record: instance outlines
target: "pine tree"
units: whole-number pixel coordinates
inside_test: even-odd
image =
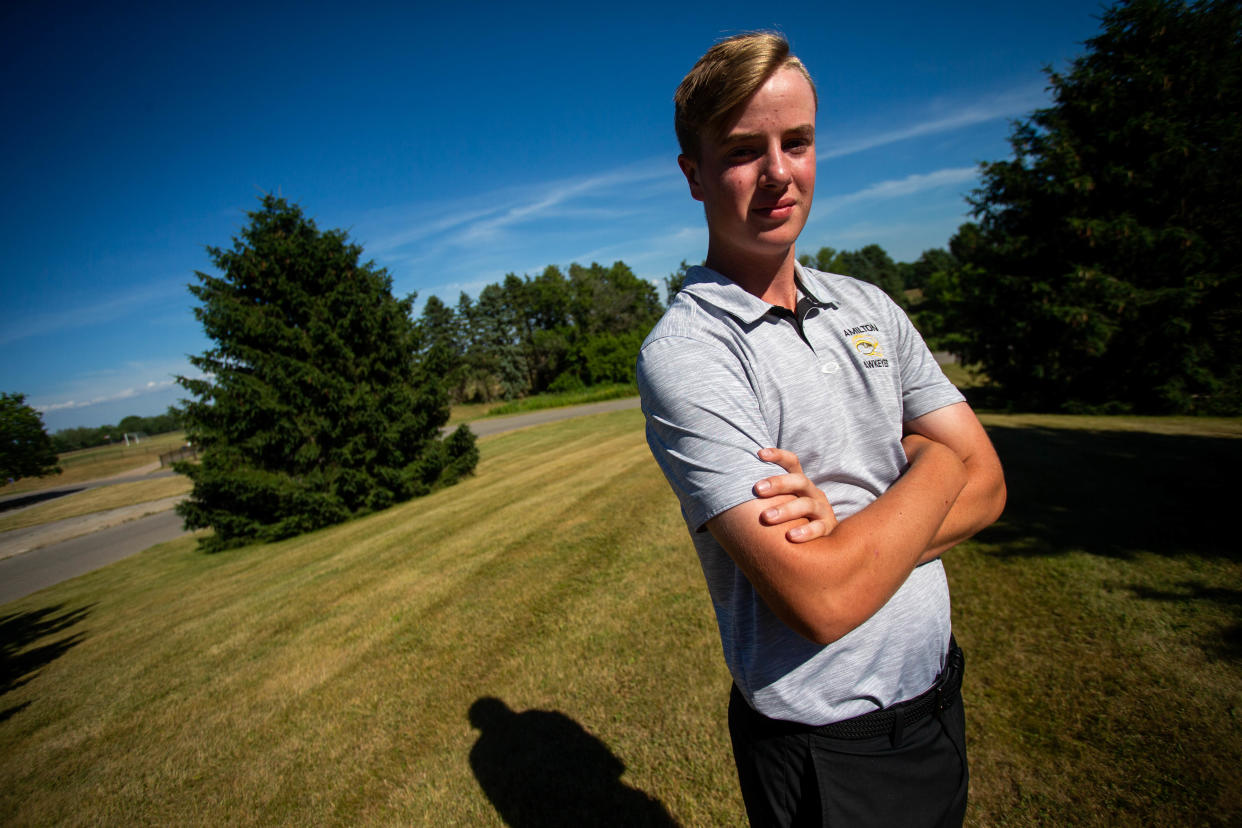
[[[464,426],[445,442],[439,434],[449,415],[446,394],[421,359],[417,328],[411,317],[414,296],[395,300],[387,272],[359,259],[363,250],[338,230],[320,232],[298,207],[269,194],[229,249],[207,248],[220,277],[199,272],[189,290],[202,302],[194,311],[215,347],[189,359],[206,377],[177,379],[196,399],[185,401],[186,436],[202,450],[202,463],[178,466],[195,484],[190,498],[177,507],[188,528],[213,528],[205,547],[213,549],[288,537],[403,501],[471,472],[478,459],[473,436]]]
[[[983,164],[984,183],[973,199],[977,224],[964,225],[950,245],[961,264],[955,275],[959,302],[954,325],[966,340],[959,349],[966,362],[979,363],[1017,405],[1042,408],[1236,413],[1242,405],[1242,263],[1242,6],[1234,0],[1207,0],[1190,4],[1169,0],[1128,0],[1103,13],[1103,29],[1065,74],[1049,72],[1054,103],[1016,126],[1011,136],[1014,160]]]

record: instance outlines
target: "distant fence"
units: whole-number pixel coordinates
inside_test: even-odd
[[[197,459],[198,453],[196,446],[186,446],[159,455],[161,467],[166,467],[175,462],[188,459]]]

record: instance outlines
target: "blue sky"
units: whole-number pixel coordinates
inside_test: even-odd
[[[881,244],[899,261],[944,244],[965,216],[979,161],[1007,158],[1009,122],[1048,102],[1043,65],[1064,68],[1098,29],[1098,1],[915,3],[729,3],[530,4],[216,3],[187,8],[167,3],[90,4],[44,1],[5,4],[0,14],[6,128],[1,131],[0,391],[25,393],[50,430],[160,413],[183,395],[170,377],[194,372],[184,357],[210,346],[191,312],[193,271],[211,269],[205,246],[228,246],[263,192],[276,192],[301,205],[321,229],[344,228],[393,277],[395,294],[437,295],[451,303],[510,272],[534,275],[550,264],[626,261],[639,275],[658,282],[683,260],[701,261],[707,241],[700,205],[690,199],[677,167],[671,96],[679,80],[711,42],[738,31],[775,27],[786,34],[819,86],[817,192],[800,251]]]

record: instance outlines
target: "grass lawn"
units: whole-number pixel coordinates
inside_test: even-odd
[[[23,478],[0,487],[0,496],[29,492],[100,479],[143,467],[158,462],[160,454],[177,448],[184,444],[184,432],[171,432],[144,439],[136,445],[127,446],[122,443],[71,452],[60,455],[61,474],[40,478]]]
[[[0,511],[0,532],[35,526],[60,520],[157,500],[189,492],[193,486],[189,478],[179,475],[118,484],[77,492],[9,514]]]
[[[0,824],[86,824],[632,824],[743,825],[724,721],[728,682],[701,573],[671,495],[644,445],[640,413],[623,411],[484,438],[478,474],[454,488],[350,523],[278,544],[204,555],[186,537],[0,608]],[[1010,505],[1000,524],[947,555],[956,632],[967,653],[966,697],[972,768],[971,825],[1229,825],[1242,823],[1242,566],[1231,528],[1227,475],[1242,462],[1242,428],[1233,420],[1144,423],[1130,418],[1028,418],[993,415],[986,422],[1009,473]]]
[[[580,405],[628,397],[634,397],[639,394],[634,384],[606,384],[569,392],[548,392],[505,402],[477,403],[466,403],[453,405],[448,425],[455,426],[461,423],[483,418],[530,412],[540,410]]]

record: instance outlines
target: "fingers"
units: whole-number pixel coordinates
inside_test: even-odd
[[[759,459],[779,465],[789,473],[759,480],[754,487],[755,496],[766,498],[789,494],[795,499],[775,503],[761,513],[761,522],[770,526],[794,522],[786,532],[786,538],[792,542],[803,543],[830,534],[837,522],[831,505],[822,492],[804,474],[797,456],[792,452],[776,448],[765,448],[758,452]]]
[[[767,462],[772,462],[777,464],[784,468],[787,472],[798,474],[803,473],[798,457],[792,452],[777,448],[762,448],[758,453],[759,458]]]
[[[836,520],[827,504],[807,498],[801,498],[783,505],[765,510],[761,515],[761,521],[767,525],[776,525],[806,518],[807,523],[793,526],[786,531],[786,538],[792,542],[803,543],[828,535],[836,524]],[[819,507],[826,509],[828,513],[826,520],[820,517]]]
[[[826,501],[814,499],[809,497],[800,498],[767,508],[761,514],[761,521],[766,525],[774,525],[803,518],[810,520],[822,520],[829,517],[832,513],[831,507]]]
[[[803,526],[793,528],[786,532],[786,538],[792,542],[797,543],[803,543],[809,541],[828,535],[831,529],[822,520],[814,520]]]
[[[807,477],[799,472],[765,478],[757,482],[753,488],[757,497],[770,497],[783,494],[792,494],[796,496],[804,496],[816,490],[814,486]]]

